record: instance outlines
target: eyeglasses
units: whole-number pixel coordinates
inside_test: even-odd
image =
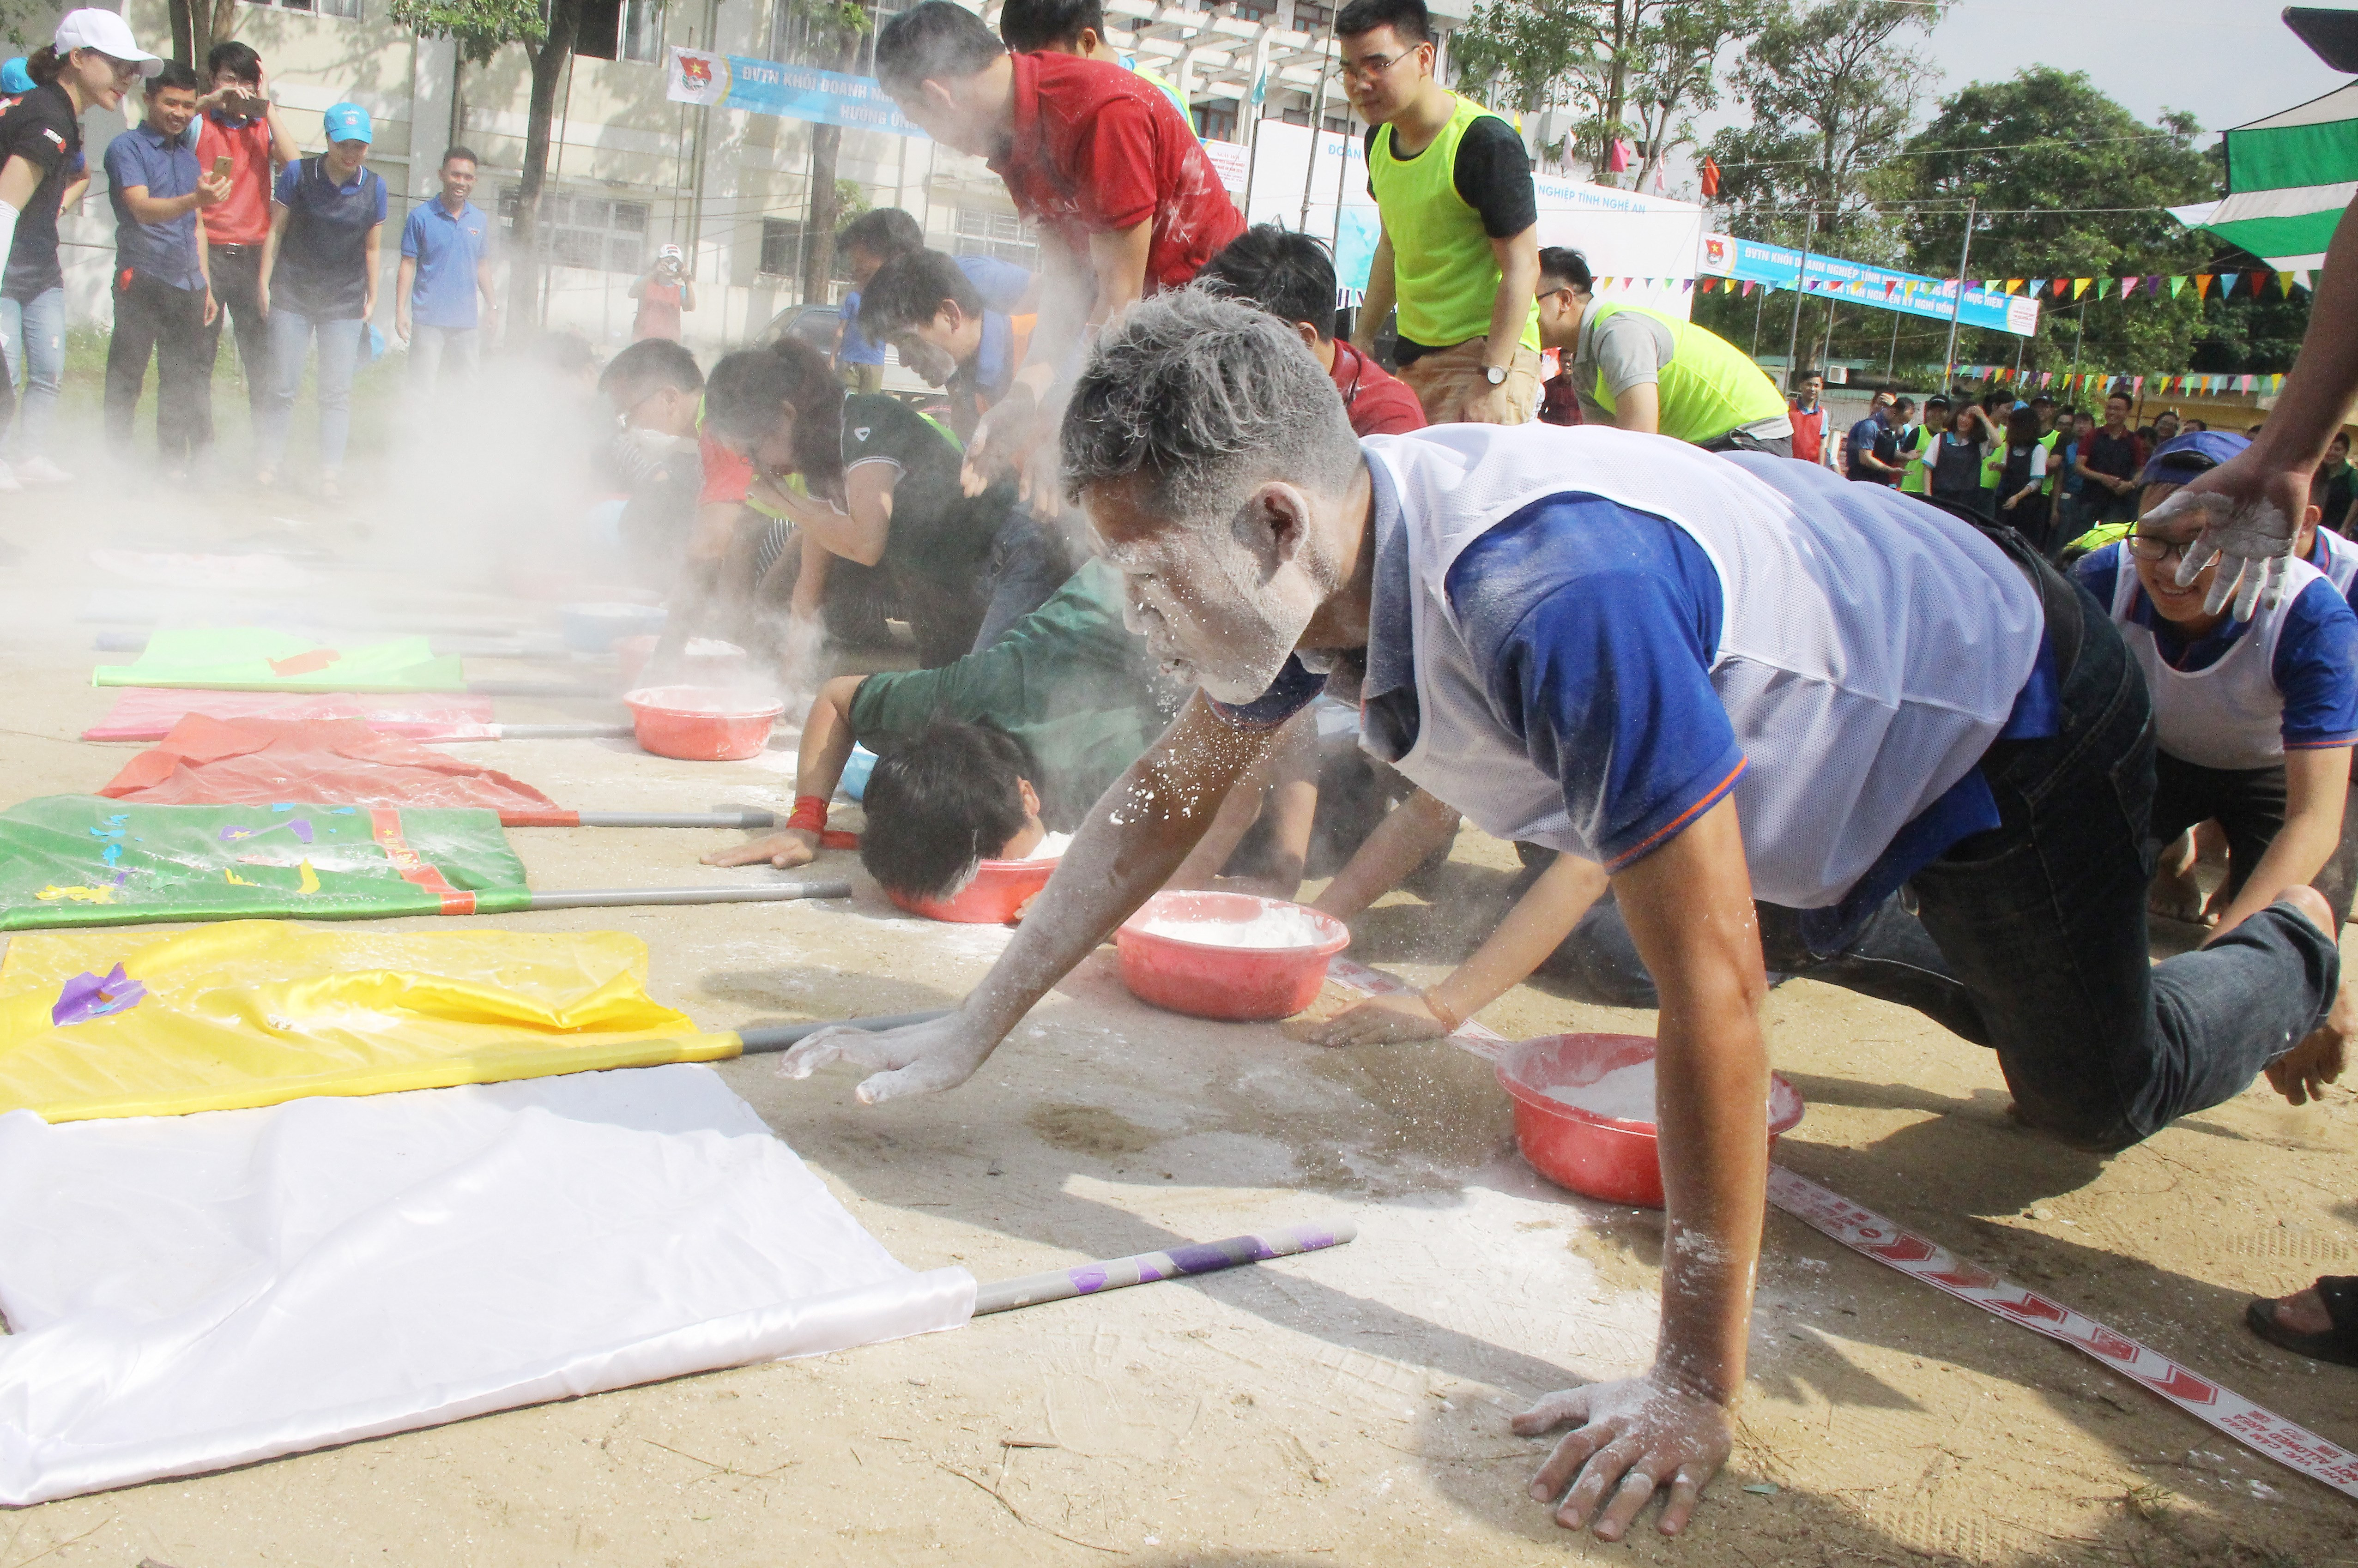
[[[1342,61],[1340,70],[1344,80],[1373,81],[1388,73],[1394,65],[1416,53],[1416,49],[1397,55],[1363,57],[1356,60],[1347,59]]]
[[[2154,535],[2133,533],[2127,536],[2128,548],[2133,556],[2139,560],[2157,563],[2184,556],[2195,541],[2173,542]]]
[[[101,53],[102,57],[118,80],[128,81],[141,73],[140,62],[122,60]]]
[[[617,414],[616,418],[620,427],[626,430],[635,427],[634,423],[641,410],[656,398],[673,389],[666,387],[657,387],[644,395],[626,409]]]

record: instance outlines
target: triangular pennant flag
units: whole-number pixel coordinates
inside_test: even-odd
[[[2241,278],[2241,275],[2234,272],[2227,272],[2217,276],[2220,295],[2223,300],[2231,296]]]
[[[2169,277],[2168,281],[2170,296],[2174,298],[2180,296],[2188,281],[2187,275],[2176,275]]]
[[[2059,300],[2062,299],[2068,292],[2071,280],[2067,277],[2053,278],[2050,291],[2053,297]]]
[[[2097,293],[2100,299],[2107,297],[2116,280],[2109,276],[2097,279]]]
[[[2207,299],[2211,285],[2213,280],[2212,275],[2203,274],[2193,275],[2193,280],[2198,291],[2198,297]]]
[[[1748,297],[1756,286],[1752,280],[1745,280],[1743,284],[1742,295]]]
[[[2280,271],[2277,275],[2281,291],[2286,299],[2289,299],[2297,282],[2301,276],[2293,271]]]
[[[2078,277],[2074,279],[2073,296],[2075,299],[2085,294],[2091,286],[2093,280],[2088,277]]]
[[[2016,294],[2021,290],[2025,280],[2018,278],[2011,278],[2005,281],[2004,287],[2004,292],[2008,295]]]
[[[2141,280],[2140,276],[2132,275],[2121,279],[2121,293],[2124,299],[2130,297],[2136,291]]]

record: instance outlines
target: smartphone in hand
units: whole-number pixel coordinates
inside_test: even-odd
[[[218,178],[228,178],[233,174],[233,160],[229,155],[220,155],[215,157],[212,163],[212,174]]]

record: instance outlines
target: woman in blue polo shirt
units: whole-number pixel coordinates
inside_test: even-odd
[[[271,231],[265,243],[260,298],[269,326],[271,382],[259,434],[259,481],[271,485],[284,459],[295,398],[316,331],[322,495],[336,499],[349,430],[349,390],[375,301],[381,234],[388,211],[385,182],[363,165],[373,134],[367,110],[348,102],[326,110],[324,126],[330,148],[282,168],[274,190]]]
[[[2142,520],[2130,535],[2089,555],[2074,570],[2079,579],[2108,610],[2144,673],[2152,696],[2158,747],[2150,837],[2167,844],[2200,822],[2217,821],[2228,840],[2231,867],[2212,941],[2293,887],[2319,881],[2339,844],[2353,741],[2358,741],[2358,619],[2331,579],[2304,562],[2291,562],[2286,593],[2245,623],[2203,609],[2210,572],[2184,589],[2175,582],[2180,556],[2195,533],[2192,518],[2154,526]],[[2184,482],[2243,449],[2246,438],[2218,431],[2180,436],[2158,449],[2141,474],[2140,518]],[[2342,920],[2349,915],[2350,888],[2320,888]]]

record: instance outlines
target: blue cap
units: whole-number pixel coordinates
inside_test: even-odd
[[[365,144],[373,143],[373,122],[368,110],[355,103],[347,102],[335,104],[324,112],[323,120],[327,138],[331,144],[356,140]]]
[[[2205,430],[2182,433],[2158,446],[2139,477],[2140,485],[2167,481],[2184,482],[2195,475],[2224,463],[2248,448],[2250,438],[2244,434]]]
[[[0,92],[9,96],[16,96],[30,92],[36,85],[30,75],[26,59],[22,57],[16,57],[0,65]]]

